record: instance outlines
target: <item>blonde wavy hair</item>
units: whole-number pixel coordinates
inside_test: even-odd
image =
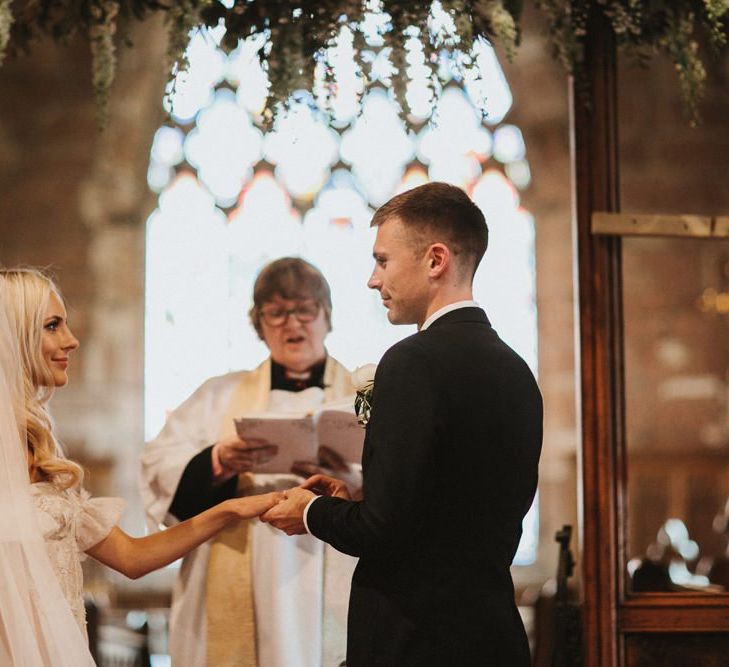
[[[24,410],[19,425],[27,441],[31,477],[39,477],[62,488],[69,488],[79,485],[83,478],[83,468],[65,457],[53,433],[53,422],[46,405],[54,390],[53,377],[42,356],[42,335],[45,316],[51,292],[63,300],[58,288],[50,277],[42,271],[34,268],[0,269],[0,302],[5,310],[13,334],[17,340],[23,376]]]

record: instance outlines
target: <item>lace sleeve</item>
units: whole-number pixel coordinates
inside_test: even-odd
[[[76,540],[80,552],[84,552],[104,539],[118,522],[126,504],[123,499],[106,497],[91,498],[87,491],[82,491],[80,498],[80,508],[77,516],[76,531]]]

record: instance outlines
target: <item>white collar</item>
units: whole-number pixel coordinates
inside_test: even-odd
[[[469,307],[480,307],[478,303],[472,300],[465,300],[452,303],[445,306],[430,315],[419,329],[421,331],[425,330],[436,320],[447,313],[459,309]]]

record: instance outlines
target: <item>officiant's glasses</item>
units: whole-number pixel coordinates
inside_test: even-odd
[[[264,322],[270,326],[275,327],[283,326],[290,315],[294,315],[299,322],[306,323],[313,321],[318,316],[320,308],[320,303],[313,301],[299,303],[293,308],[289,309],[285,309],[278,307],[265,307],[260,309],[260,314]]]

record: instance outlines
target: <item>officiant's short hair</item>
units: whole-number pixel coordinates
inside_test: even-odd
[[[260,311],[263,304],[270,301],[277,296],[287,300],[298,300],[311,299],[315,301],[323,308],[328,327],[331,332],[331,320],[332,306],[330,286],[321,272],[312,264],[300,258],[294,257],[285,257],[273,261],[264,266],[259,273],[254,284],[253,293],[253,305],[249,312],[250,320],[259,336],[263,340]]]
[[[423,242],[428,244],[438,241],[444,242],[455,255],[462,257],[464,268],[470,264],[474,274],[487,248],[488,242],[488,229],[483,213],[461,188],[442,182],[430,182],[409,190],[393,197],[376,211],[372,220],[371,226],[376,227],[393,218],[399,219],[407,229],[414,232],[423,238]]]

